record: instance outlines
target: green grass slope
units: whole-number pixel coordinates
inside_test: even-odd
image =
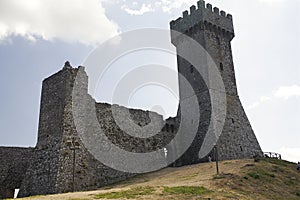
[[[176,200],[195,199],[249,199],[292,200],[300,200],[300,173],[296,169],[296,164],[281,160],[264,158],[255,163],[254,160],[237,160],[220,162],[220,174],[216,176],[215,163],[206,163],[178,168],[167,168],[156,172],[140,175],[123,182],[107,187],[101,188],[96,191],[81,192],[53,195],[24,198],[24,200],[38,199],[45,200],[83,200],[106,199],[144,199],[155,200],[172,199]]]

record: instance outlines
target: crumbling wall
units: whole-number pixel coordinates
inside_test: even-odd
[[[164,121],[162,116],[153,112],[134,109],[129,109],[121,106],[102,103],[98,103],[87,93],[88,79],[83,67],[73,68],[67,64],[61,71],[44,80],[42,92],[41,107],[38,142],[34,157],[34,161],[27,171],[26,176],[19,194],[20,197],[44,194],[60,193],[95,189],[103,186],[123,180],[135,175],[134,173],[119,171],[108,166],[97,160],[91,152],[89,148],[96,148],[99,153],[102,151],[111,151],[110,147],[102,143],[102,137],[99,133],[99,127],[112,144],[127,151],[135,153],[142,153],[151,152],[163,148],[172,138],[172,134],[167,134],[161,131],[164,126]],[[129,129],[132,133],[135,129],[137,135],[133,136],[126,130],[122,129],[116,121],[120,116],[122,120],[130,120]],[[140,132],[135,128],[149,125],[150,123],[154,123],[151,128]],[[152,137],[138,138],[140,134],[149,135],[155,133]],[[94,143],[87,148],[86,142]],[[121,116],[124,112],[128,114],[128,117]],[[126,159],[121,157],[114,158],[110,159]],[[166,162],[165,157],[159,162]],[[142,163],[136,163],[138,166]]]
[[[0,199],[3,198],[12,198],[14,193],[14,190],[20,188],[21,184],[23,180],[28,167],[32,161],[33,148],[8,147],[0,147]]]

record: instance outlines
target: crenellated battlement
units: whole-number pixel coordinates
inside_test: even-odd
[[[183,15],[177,19],[170,22],[170,26],[171,30],[174,30],[183,33],[187,33],[194,27],[198,25],[201,29],[217,30],[218,32],[230,34],[233,39],[234,34],[234,30],[233,26],[232,15],[230,14],[226,14],[226,12],[216,7],[213,7],[210,3],[205,4],[205,1],[201,0],[197,2],[197,7],[194,5],[190,7],[190,11],[187,10],[183,12]]]

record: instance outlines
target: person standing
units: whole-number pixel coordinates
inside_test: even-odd
[[[212,162],[212,158],[209,154],[208,159],[209,160],[207,161]]]

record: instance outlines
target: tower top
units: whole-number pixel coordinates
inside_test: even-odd
[[[65,69],[66,68],[72,68],[72,67],[69,61],[66,61],[63,68]]]
[[[225,11],[220,11],[218,7],[214,7],[210,4],[209,3],[205,4],[205,1],[201,0],[197,2],[197,9],[195,5],[194,5],[190,7],[190,12],[187,11],[187,10],[183,12],[183,16],[177,19],[170,22],[170,26],[171,30],[174,30],[179,32],[184,33],[188,32],[190,29],[199,24],[207,24],[212,26],[220,30],[221,31],[229,33],[233,35],[234,35],[234,30],[233,26],[232,15],[228,13],[227,15]]]

